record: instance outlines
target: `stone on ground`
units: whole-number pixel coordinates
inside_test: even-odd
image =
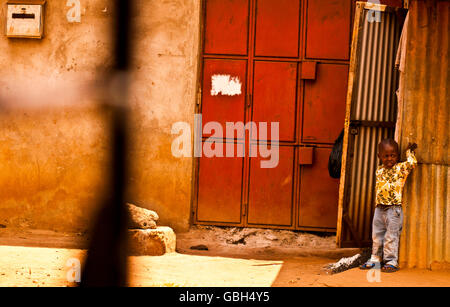
[[[176,236],[174,232],[170,227],[163,226],[159,226],[155,229],[128,229],[129,239],[129,245],[130,255],[137,256],[156,256],[163,255],[167,253],[175,252],[176,246]]]
[[[129,229],[157,229],[156,221],[160,218],[156,212],[127,203],[127,208],[130,214],[130,220]]]

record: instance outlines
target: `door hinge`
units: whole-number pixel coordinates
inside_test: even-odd
[[[198,107],[199,106],[201,105],[202,92],[201,87],[197,92],[197,99],[196,103]]]
[[[247,93],[247,108],[250,108],[252,104],[252,95],[251,93]]]

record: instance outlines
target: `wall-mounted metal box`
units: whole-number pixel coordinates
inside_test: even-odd
[[[33,38],[43,38],[44,16],[44,10],[45,0],[9,0],[7,3],[6,37]]]

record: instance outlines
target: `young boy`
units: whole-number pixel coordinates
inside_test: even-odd
[[[399,151],[398,144],[392,139],[383,139],[378,146],[378,156],[382,163],[376,170],[376,206],[373,219],[372,230],[372,238],[373,242],[371,258],[364,264],[359,267],[365,269],[379,268],[382,261],[385,265],[380,269],[384,272],[394,272],[398,270],[398,255],[399,239],[402,228],[403,219],[402,204],[402,190],[408,175],[417,163],[415,156],[413,151],[417,148],[417,144],[408,144],[406,151],[407,161],[398,163],[399,157]]]

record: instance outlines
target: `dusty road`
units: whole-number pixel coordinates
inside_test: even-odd
[[[329,275],[322,269],[324,265],[337,260],[344,255],[354,254],[354,250],[320,250],[304,247],[301,251],[292,249],[259,248],[239,246],[222,246],[210,244],[208,251],[190,250],[189,247],[192,242],[181,236],[177,252],[160,256],[129,257],[130,272],[129,277],[129,286],[283,286],[293,287],[306,286],[450,286],[450,271],[436,271],[412,269],[404,269],[392,274],[384,273],[378,275],[371,275],[370,282],[367,277],[367,272],[356,269],[333,275]],[[52,240],[45,240],[55,246],[48,247],[24,246],[22,245],[43,245],[44,241],[36,238],[52,237],[50,232],[17,235],[13,238],[0,234],[0,286],[28,286],[32,287],[59,286],[75,286],[75,283],[68,281],[68,275],[74,270],[69,265],[79,259],[81,264],[87,252],[83,249],[54,247],[58,245],[66,247],[75,237],[55,235]]]

